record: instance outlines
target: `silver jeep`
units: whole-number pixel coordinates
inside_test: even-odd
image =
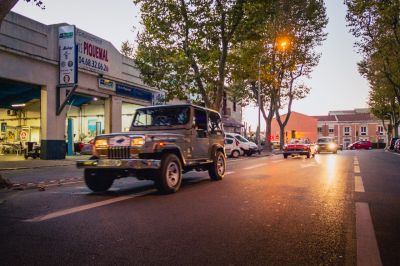
[[[188,104],[184,105],[172,105],[154,106],[137,109],[129,132],[100,135],[96,137],[93,149],[93,156],[88,160],[77,161],[77,168],[84,168],[84,178],[87,186],[94,192],[107,191],[112,186],[114,179],[132,176],[142,180],[146,179],[154,181],[158,190],[163,193],[174,193],[180,188],[183,173],[191,170],[202,171],[208,171],[212,180],[221,180],[225,174],[226,166],[226,157],[224,149],[224,135],[221,118],[218,112],[203,107]]]

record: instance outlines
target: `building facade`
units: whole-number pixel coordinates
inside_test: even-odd
[[[160,92],[145,85],[140,78],[140,74],[132,59],[125,57],[108,41],[77,28],[75,30],[75,46],[65,46],[61,47],[59,39],[64,36],[59,33],[60,27],[68,24],[45,25],[10,11],[3,22],[0,29],[0,143],[4,145],[24,145],[29,142],[35,142],[41,145],[41,159],[64,159],[66,152],[66,140],[70,137],[75,143],[88,141],[98,134],[124,131],[128,131],[135,111],[138,107],[151,105]],[[64,82],[69,81],[69,76],[60,74],[60,68],[68,66],[72,66],[74,62],[66,60],[74,48],[76,48],[77,79],[76,86],[59,86]]]
[[[285,143],[287,143],[290,139],[295,138],[301,138],[308,139],[314,143],[317,139],[317,132],[316,130],[318,122],[317,118],[296,112],[292,112],[288,122],[285,128]],[[278,122],[274,117],[271,124],[271,140],[278,141],[280,140],[280,128]],[[287,115],[287,114],[280,116],[282,122],[284,121]]]
[[[301,113],[293,112],[285,129],[285,143],[292,138],[307,138],[314,142],[321,137],[334,137],[337,143],[345,147],[354,142],[361,140],[368,140],[374,143],[385,143],[387,139],[387,134],[385,131],[381,121],[372,115],[368,109],[355,109],[353,110],[331,111],[325,116],[309,116]],[[272,122],[271,140],[279,140],[279,126],[275,118]],[[281,115],[281,121],[285,119],[286,115]]]
[[[387,134],[384,129],[382,122],[371,114],[368,109],[354,109],[356,110],[334,111],[329,112],[327,116],[317,116],[318,121],[318,125],[317,129],[318,133],[318,137],[334,137],[338,144],[342,145],[345,147],[354,142],[361,140],[368,140],[374,143],[384,143],[387,139]]]

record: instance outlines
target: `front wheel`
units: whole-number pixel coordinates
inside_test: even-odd
[[[224,155],[221,151],[217,151],[215,155],[214,154],[213,162],[210,166],[208,170],[210,178],[213,180],[221,180],[224,176],[226,168],[226,160]]]
[[[95,192],[103,192],[108,190],[112,185],[115,179],[111,176],[107,175],[107,172],[100,172],[99,170],[93,169],[85,169],[84,172],[84,179],[86,184],[88,188]]]
[[[306,156],[308,158],[312,157],[311,156],[311,152],[308,152]]]
[[[288,154],[285,154],[283,155],[285,160],[286,159],[288,158]]]
[[[175,154],[165,154],[161,160],[161,168],[157,172],[155,179],[155,184],[158,191],[164,194],[169,194],[174,193],[178,191],[181,185],[182,179],[182,168],[180,160]]]

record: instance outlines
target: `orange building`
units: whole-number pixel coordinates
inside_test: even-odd
[[[286,142],[293,138],[308,138],[312,142],[316,142],[318,136],[317,131],[318,118],[310,116],[296,112],[291,112],[289,120],[285,128],[285,142]],[[271,140],[279,140],[280,130],[278,122],[273,118],[271,126]],[[287,114],[280,116],[282,122],[286,118]]]

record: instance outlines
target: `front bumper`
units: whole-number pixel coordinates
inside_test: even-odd
[[[311,152],[310,151],[304,150],[299,151],[287,150],[288,151],[283,151],[283,154],[286,155],[307,155]]]
[[[76,163],[77,168],[86,168],[109,169],[116,169],[114,168],[123,169],[138,169],[136,170],[145,169],[159,169],[161,166],[161,160],[147,159],[96,159],[92,160],[78,160]]]

